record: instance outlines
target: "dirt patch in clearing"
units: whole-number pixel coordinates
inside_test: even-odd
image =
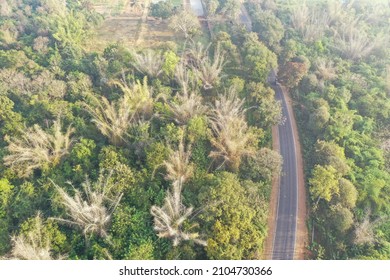
[[[148,20],[147,23],[147,33],[146,31],[143,37],[143,43],[147,45],[157,45],[162,43],[160,42],[172,41],[176,41],[177,39],[175,34],[171,28],[169,26],[169,22],[165,20]]]
[[[92,46],[90,47],[96,50],[103,50],[108,44],[117,42],[121,42],[124,46],[129,47],[133,46],[136,39],[137,34],[139,27],[139,18],[123,17],[117,17],[111,18],[105,20],[100,27],[96,30],[96,34],[92,41]]]

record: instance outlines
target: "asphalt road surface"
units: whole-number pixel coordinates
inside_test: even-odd
[[[292,121],[289,113],[287,109],[286,101],[283,95],[282,89],[279,84],[273,86],[275,93],[275,97],[282,102],[283,115],[285,119],[284,123],[278,126],[280,148],[280,152],[283,158],[283,165],[280,182],[277,206],[277,213],[275,230],[273,244],[272,259],[279,260],[290,260],[294,259],[294,255],[296,238],[298,207],[298,172],[295,141],[292,126]]]

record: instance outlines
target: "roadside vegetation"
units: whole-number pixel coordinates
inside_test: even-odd
[[[247,7],[252,16],[253,27],[263,42],[278,55],[278,81],[287,88],[294,101],[296,114],[298,118],[305,161],[306,180],[311,208],[308,220],[310,244],[308,258],[323,259],[390,259],[390,202],[389,198],[390,186],[388,141],[389,137],[390,92],[388,84],[390,56],[389,49],[389,26],[388,21],[390,10],[386,1],[324,1],[248,1]]]

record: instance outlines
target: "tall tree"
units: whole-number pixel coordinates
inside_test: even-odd
[[[224,95],[221,95],[216,101],[210,117],[211,127],[214,135],[211,141],[214,148],[208,156],[214,159],[217,159],[221,162],[219,168],[226,164],[230,170],[237,171],[240,165],[242,156],[250,156],[254,155],[257,141],[256,136],[249,128],[245,119],[245,109],[243,108],[244,100],[241,100],[237,95],[234,88],[230,88],[229,92]]]
[[[201,27],[198,19],[195,14],[189,11],[184,10],[179,13],[171,17],[169,26],[175,31],[177,32],[181,32],[183,33],[185,38],[190,38],[194,36],[200,31],[200,27]]]
[[[20,132],[20,137],[6,137],[5,140],[9,143],[8,148],[9,155],[4,157],[4,161],[5,165],[10,166],[15,173],[22,177],[29,177],[35,169],[47,169],[58,164],[61,158],[67,154],[74,140],[71,136],[75,130],[70,126],[69,126],[64,134],[62,131],[61,121],[59,119],[53,122],[53,125],[48,132],[45,131],[37,124]]]
[[[193,173],[193,166],[189,161],[191,153],[190,148],[185,151],[183,142],[180,142],[178,150],[176,151],[171,150],[169,157],[164,163],[167,170],[166,179],[173,181],[171,190],[167,191],[163,206],[161,207],[155,205],[151,207],[151,213],[154,218],[154,228],[160,238],[161,237],[172,239],[174,247],[178,245],[183,241],[191,240],[196,243],[201,245],[206,246],[207,242],[199,238],[199,233],[187,231],[192,228],[191,227],[186,230],[185,223],[193,213],[193,207],[186,207],[183,203],[182,191],[183,185]]]
[[[101,173],[97,181],[93,183],[91,183],[88,178],[82,185],[84,192],[84,194],[77,189],[75,189],[74,197],[70,196],[63,188],[53,183],[59,194],[61,199],[61,203],[66,210],[67,218],[54,218],[54,219],[64,223],[81,229],[85,236],[96,234],[101,237],[107,237],[107,228],[110,222],[112,215],[121,199],[122,195],[115,190],[115,184],[110,180],[111,174],[106,177],[107,174]]]
[[[219,45],[215,47],[214,53],[211,59],[209,51],[210,44],[206,49],[200,43],[189,52],[190,58],[190,65],[192,66],[192,70],[196,77],[197,77],[202,81],[203,87],[206,90],[210,89],[217,85],[219,81],[225,62],[225,58],[224,54]]]
[[[282,22],[275,16],[273,12],[269,11],[260,11],[254,14],[253,25],[253,30],[258,33],[259,36],[262,41],[265,42],[268,47],[275,50],[278,47],[279,43],[284,36],[284,28]]]
[[[130,104],[130,97],[127,93],[117,101],[109,101],[103,95],[99,98],[91,94],[89,96],[90,104],[84,102],[85,109],[90,113],[93,118],[93,121],[102,134],[106,136],[113,145],[121,145],[125,143],[128,130],[131,125],[135,120],[135,113]]]
[[[140,53],[133,53],[133,59],[134,57],[133,65],[138,71],[142,73],[147,75],[152,78],[155,78],[159,76],[163,73],[163,67],[165,59],[164,55],[162,52],[153,50],[151,49],[147,49]]]
[[[317,206],[320,199],[322,199],[329,202],[333,196],[339,193],[339,187],[337,175],[337,171],[333,167],[328,165],[326,166],[316,165],[313,170],[312,176],[309,180],[310,190],[309,190],[312,197],[313,201],[315,201]]]
[[[38,213],[35,217],[30,219],[26,221],[23,225],[26,230],[25,232],[22,232],[18,235],[12,237],[13,245],[11,252],[11,258],[23,260],[44,260],[61,259],[65,257],[61,255],[55,256],[52,250],[52,235],[56,230],[51,229],[51,234],[45,224],[41,213]]]
[[[236,175],[226,172],[220,173],[215,184],[200,195],[202,203],[209,206],[206,209],[206,215],[204,215],[205,224],[209,227],[207,254],[210,259],[223,259],[228,260],[249,259],[253,259],[260,254],[262,244],[264,237],[255,220],[257,208],[251,204],[247,190],[239,181]]]

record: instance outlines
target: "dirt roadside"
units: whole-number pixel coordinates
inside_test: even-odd
[[[279,186],[280,178],[279,174],[275,174],[272,181],[272,187],[271,192],[269,212],[268,221],[268,235],[265,241],[263,250],[262,259],[266,259],[268,260],[272,259],[273,248],[273,244],[276,227],[277,202],[279,194]],[[273,125],[272,130],[272,149],[280,153],[278,127]]]

